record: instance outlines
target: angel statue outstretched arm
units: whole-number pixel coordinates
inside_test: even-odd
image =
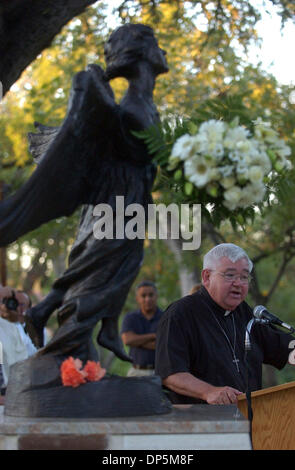
[[[55,281],[49,294],[44,300],[29,310],[27,314],[27,328],[33,340],[39,347],[43,346],[43,330],[51,314],[57,309],[59,328],[49,343],[36,354],[53,354],[61,359],[71,354],[85,361],[96,356],[90,336],[97,322],[103,320],[97,342],[112,351],[123,360],[130,360],[124,350],[118,331],[118,319],[130,288],[137,275],[143,260],[143,239],[127,239],[126,234],[120,238],[96,239],[93,228],[98,218],[93,214],[96,204],[107,203],[112,210],[114,228],[116,221],[116,196],[124,196],[125,206],[134,203],[141,204],[145,209],[151,201],[151,191],[156,171],[143,141],[136,138],[132,132],[144,129],[155,123],[159,118],[157,110],[153,102],[153,92],[157,75],[168,71],[165,53],[158,45],[151,28],[138,24],[129,24],[119,28],[112,33],[105,46],[106,71],[96,65],[89,65],[86,70],[77,74],[74,78],[66,117],[60,129],[37,125],[38,133],[29,135],[30,149],[37,163],[37,168],[27,182],[11,197],[0,204],[0,246],[4,246],[44,223],[61,216],[68,216],[81,205],[82,211],[77,236],[70,253],[68,267],[61,277]],[[116,104],[109,80],[118,77],[125,77],[130,85],[120,104]]]

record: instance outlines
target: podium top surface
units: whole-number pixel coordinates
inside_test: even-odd
[[[257,397],[265,395],[271,393],[281,392],[281,391],[290,389],[295,388],[295,381],[291,381],[293,382],[290,382],[275,386],[255,391],[251,393],[251,397]],[[247,395],[243,394],[238,396],[238,401],[240,401],[246,399],[246,396]]]

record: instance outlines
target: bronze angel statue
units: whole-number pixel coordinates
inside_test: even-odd
[[[37,162],[37,167],[27,182],[12,196],[0,204],[0,245],[5,246],[25,234],[50,220],[72,214],[81,204],[82,208],[81,218],[76,239],[70,253],[68,267],[61,277],[55,281],[50,292],[46,298],[27,312],[27,328],[39,347],[43,346],[42,340],[43,330],[51,314],[57,310],[59,328],[49,343],[38,351],[39,356],[51,354],[61,359],[71,355],[84,361],[96,358],[96,352],[92,342],[92,331],[98,321],[103,320],[97,340],[100,345],[112,351],[122,360],[129,360],[118,333],[118,318],[130,288],[140,268],[143,257],[143,239],[95,239],[93,228],[96,219],[93,214],[94,207],[100,203],[107,203],[113,208],[114,224],[116,216],[116,196],[124,196],[125,205],[135,202],[145,207],[151,202],[151,191],[156,171],[143,141],[134,136],[133,131],[142,130],[157,122],[159,116],[153,101],[153,92],[157,76],[168,71],[165,53],[159,46],[151,28],[140,24],[127,24],[116,29],[111,35],[105,46],[106,71],[97,65],[89,65],[86,70],[78,73],[74,78],[66,116],[62,125],[55,128],[38,125],[38,133],[29,135],[31,151]],[[130,84],[120,104],[116,104],[109,80],[117,77],[125,77]]]

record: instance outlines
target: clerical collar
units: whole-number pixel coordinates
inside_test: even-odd
[[[214,301],[210,295],[207,290],[203,285],[200,290],[201,295],[202,295],[211,306],[214,310],[214,312],[226,317],[232,313],[232,311],[223,309],[223,308]]]

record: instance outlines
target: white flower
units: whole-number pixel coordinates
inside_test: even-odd
[[[253,165],[257,157],[257,155],[252,152],[243,156],[243,164],[247,166]]]
[[[210,168],[210,181],[217,181],[221,179],[221,175],[218,167],[214,166],[215,167]]]
[[[194,141],[193,139],[195,153],[206,155],[207,153],[208,142],[205,135],[203,134],[198,134],[193,137]]]
[[[285,163],[285,167],[287,170],[291,170],[293,167],[292,163],[291,162],[291,161],[286,159]]]
[[[238,150],[242,153],[250,153],[252,150],[252,144],[250,140],[241,140],[237,142],[236,145],[237,150]]]
[[[233,176],[228,176],[224,178],[223,177],[220,181],[220,184],[226,189],[228,189],[235,185],[236,181],[235,177]]]
[[[193,137],[188,134],[184,134],[184,135],[177,139],[173,146],[170,158],[171,161],[178,160],[184,160],[190,153],[192,149],[193,143]]]
[[[210,141],[212,142],[207,142],[205,146],[204,144],[202,150],[203,155],[209,156],[216,161],[221,160],[224,155],[224,148],[222,144],[221,143],[217,143],[214,141]]]
[[[216,156],[218,160],[224,156],[224,148],[222,144],[221,143],[217,143],[215,147],[213,152],[213,156]]]
[[[235,210],[239,205],[242,195],[242,191],[240,187],[236,186],[232,186],[232,187],[225,191],[224,194],[224,206],[228,208],[230,210]]]
[[[290,149],[268,122],[264,122],[259,118],[255,123],[254,137],[249,130],[238,124],[238,118],[229,125],[221,121],[211,119],[201,124],[198,130],[195,125],[194,135],[186,134],[177,139],[172,149],[169,161],[170,169],[175,169],[182,161],[184,173],[188,181],[199,188],[204,188],[210,195],[215,197],[215,193],[223,193],[223,205],[230,210],[234,211],[238,208],[246,208],[263,200],[266,190],[263,180],[273,169],[280,173],[284,168],[291,169],[292,165],[288,158],[291,153]]]
[[[262,201],[264,197],[266,190],[266,189],[263,183],[261,182],[256,184],[252,184],[249,186],[249,190],[252,195],[252,198],[253,202],[258,203]]]
[[[237,164],[236,168],[236,172],[238,176],[239,177],[243,177],[241,178],[246,179],[248,178],[248,174],[249,168],[246,163],[246,162],[242,160],[242,161]]]
[[[262,182],[258,182],[260,183],[249,184],[243,188],[242,188],[241,192],[240,207],[246,208],[255,203],[259,203],[263,200],[266,190],[265,186]]]
[[[253,165],[258,165],[262,168],[264,175],[266,175],[271,171],[272,167],[272,165],[269,157],[265,151],[263,150],[259,152],[257,152],[252,161]]]
[[[200,188],[206,185],[210,181],[211,175],[211,168],[205,158],[201,156],[197,156],[191,159],[184,162],[184,171],[189,181],[190,181],[196,186]]]
[[[271,124],[269,122],[265,122],[260,118],[253,122],[255,126],[254,131],[254,135],[260,140],[262,140],[267,143],[272,143],[278,140],[278,132],[271,128]]]
[[[225,178],[233,174],[234,170],[234,166],[232,165],[224,165],[219,167],[219,171],[222,177]]]
[[[258,183],[262,181],[264,174],[262,167],[257,165],[254,165],[248,169],[248,179],[249,179],[251,183]]]
[[[236,149],[241,151],[244,147],[246,151],[247,150],[248,142],[247,140],[249,135],[249,131],[243,127],[241,126],[236,126],[238,127],[228,129],[224,138],[224,145],[227,149],[232,150]]]
[[[202,123],[196,136],[196,138],[199,143],[199,153],[205,156],[210,157],[214,160],[221,160],[224,155],[223,136],[226,126],[222,121],[213,120],[209,120],[209,121]]]
[[[275,152],[279,157],[283,159],[291,155],[291,148],[288,146],[280,139],[271,146],[271,149],[275,151]]]
[[[278,163],[284,168],[288,170],[292,169],[292,167],[293,167],[291,162],[287,157],[291,155],[291,148],[285,144],[286,143],[282,140],[278,140],[280,141],[277,141],[274,147],[271,147],[271,151],[272,149],[278,157]]]
[[[224,122],[212,119],[201,124],[200,128],[199,129],[199,135],[205,135],[207,140],[210,142],[221,142],[223,138],[223,135],[226,129],[226,125]]]
[[[291,170],[293,167],[293,166],[290,160],[284,158],[280,158],[274,163],[274,167],[276,171],[280,172],[285,169],[287,170]]]
[[[249,184],[248,185],[242,188],[241,191],[241,198],[239,202],[239,207],[244,208],[246,208],[250,206],[254,203],[253,195],[251,190],[252,186],[253,185]]]
[[[243,162],[245,159],[245,155],[240,152],[239,150],[233,150],[228,153],[228,155],[229,159],[233,162],[236,163]]]

